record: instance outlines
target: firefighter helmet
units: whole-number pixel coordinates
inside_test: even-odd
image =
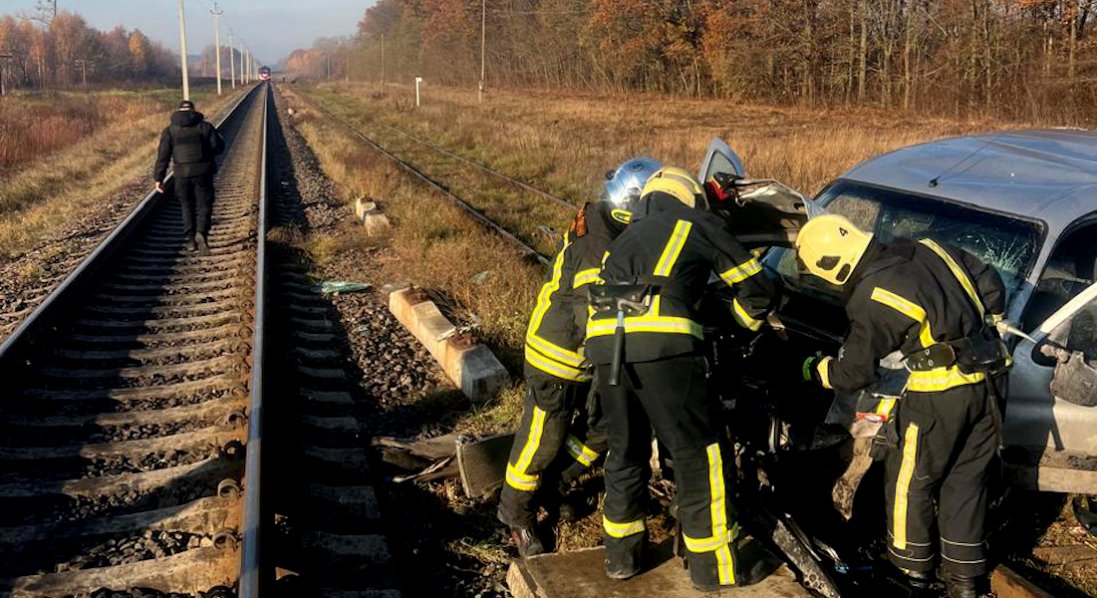
[[[634,221],[659,210],[659,204],[665,201],[676,202],[691,208],[706,209],[708,204],[704,193],[704,189],[694,176],[684,169],[676,167],[664,167],[657,171],[649,178],[642,191],[639,198],[633,205],[631,209]]]
[[[629,205],[639,198],[642,189],[648,178],[662,167],[661,163],[651,158],[645,157],[634,157],[620,164],[615,171],[608,171],[601,200],[612,204],[613,208],[627,210]]]
[[[809,272],[834,284],[841,285],[847,281],[866,251],[873,237],[871,233],[865,233],[844,217],[832,214],[823,214],[808,221],[799,232],[795,243],[799,258]]]

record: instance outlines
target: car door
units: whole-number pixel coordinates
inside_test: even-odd
[[[745,247],[791,246],[797,232],[806,221],[813,200],[776,180],[747,178],[741,159],[724,140],[713,138],[699,169],[699,179],[705,187],[711,210],[724,217],[729,229]]]
[[[1057,492],[1097,493],[1097,353],[1097,284],[1092,284],[1044,321],[1031,335],[1032,339],[1022,339],[1014,351],[1014,364],[1009,377],[1010,387],[1004,425],[1005,455],[1014,482],[1026,487]]]

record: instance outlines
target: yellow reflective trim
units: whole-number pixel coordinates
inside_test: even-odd
[[[532,347],[546,356],[574,368],[578,368],[583,366],[585,359],[581,354],[576,351],[570,350],[549,341],[537,335],[527,335],[526,340],[527,345]]]
[[[703,330],[701,325],[687,318],[671,317],[651,317],[644,316],[633,318],[625,318],[624,325],[626,334],[647,332],[687,334],[703,340]],[[613,335],[616,328],[616,320],[593,320],[588,323],[587,338]]]
[[[871,299],[877,302],[888,306],[914,320],[920,324],[919,338],[922,346],[927,348],[936,343],[931,328],[925,309],[915,303],[881,287],[875,287],[871,295]]]
[[[979,313],[980,318],[984,317],[986,312],[984,305],[979,297],[975,287],[965,271],[959,265],[948,252],[934,241],[930,239],[923,239],[919,242],[929,248],[941,258],[945,263],[971,300]]]
[[[832,387],[829,378],[829,367],[834,357],[827,356],[820,360],[816,367],[817,372],[822,386],[826,389],[832,389]]]
[[[743,327],[751,331],[757,331],[762,327],[763,321],[753,318],[746,310],[738,300],[736,297],[733,301],[733,314],[737,322]]]
[[[599,272],[600,274],[600,268],[591,268],[585,270],[579,271],[575,274],[573,282],[573,288],[577,289],[587,284],[593,284],[600,281]]]
[[[621,223],[626,224],[631,223],[632,213],[626,210],[620,209],[612,209],[611,212],[611,217]]]
[[[709,467],[710,511],[712,538],[724,538],[724,550],[715,548],[719,580],[722,585],[735,584],[734,565],[727,544],[730,538],[728,523],[728,511],[726,501],[724,470],[719,443],[712,443],[705,448]]]
[[[737,266],[733,267],[719,275],[721,279],[730,285],[739,283],[763,271],[762,264],[756,259],[752,259]]]
[[[552,304],[552,295],[560,289],[561,283],[563,264],[566,252],[570,245],[567,235],[563,236],[563,245],[553,262],[551,278],[543,284],[539,292],[536,305],[527,328],[527,339],[532,336],[536,337],[545,315]]]
[[[525,492],[534,492],[539,486],[539,476],[530,476],[522,474],[514,469],[512,465],[508,464],[506,472],[506,481],[508,485],[517,490]]]
[[[608,535],[615,538],[624,538],[628,536],[645,532],[645,523],[643,519],[622,523],[616,523],[603,516],[603,528]]]
[[[926,311],[918,305],[896,294],[881,287],[875,287],[870,295],[872,300],[883,304],[889,306],[919,323],[923,322],[926,318]]]
[[[538,407],[534,406],[528,435],[516,463],[508,464],[507,475],[508,484],[514,478],[518,483],[511,483],[516,489],[528,491],[530,484],[534,490],[539,483],[539,475],[528,474],[527,470],[540,445],[543,434],[546,412]]]
[[[600,454],[587,446],[573,435],[569,435],[565,442],[568,453],[578,462],[587,467],[590,467]]]
[[[986,378],[986,374],[981,372],[966,374],[962,373],[956,365],[948,368],[941,368],[925,371],[915,371],[910,373],[905,389],[912,392],[938,392],[962,386],[983,382]]]
[[[892,543],[895,548],[905,550],[907,546],[907,518],[909,487],[915,471],[917,456],[918,434],[919,428],[917,424],[912,423],[905,430],[904,437],[903,456],[898,476],[893,509],[893,520]]]
[[[874,412],[878,415],[889,417],[892,412],[897,401],[897,398],[881,398]]]
[[[571,381],[582,382],[592,379],[585,369],[574,368],[550,359],[544,356],[528,345],[525,346],[525,359],[527,363],[535,368],[555,377]]]
[[[653,273],[656,276],[669,276],[683,248],[692,228],[692,223],[685,220],[678,220],[672,233],[665,246],[661,256],[657,263]]]

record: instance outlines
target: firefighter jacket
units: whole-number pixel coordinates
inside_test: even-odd
[[[538,295],[536,305],[529,321],[525,342],[525,360],[527,374],[531,372],[546,374],[568,381],[585,382],[591,378],[583,354],[583,346],[588,310],[586,286],[597,281],[602,259],[609,245],[625,229],[627,218],[615,215],[611,205],[599,202],[587,204],[579,211],[563,239],[563,246],[556,255]]]
[[[707,211],[687,207],[673,200],[651,215],[633,224],[611,244],[600,275],[606,284],[652,284],[650,307],[645,314],[623,318],[626,338],[623,360],[628,363],[650,361],[701,350],[704,339],[703,328],[698,316],[701,301],[714,274],[737,292],[731,307],[736,321],[749,330],[759,330],[774,296],[774,285],[764,273],[761,263],[737,241],[720,218]],[[612,361],[615,330],[617,326],[616,313],[600,312],[592,315],[587,327],[587,357],[593,363],[604,364]]]
[[[903,240],[890,244],[872,242],[845,287],[845,298],[850,330],[837,359],[826,357],[817,364],[816,373],[824,387],[842,390],[858,390],[875,382],[878,360],[897,350],[909,355],[940,342],[961,339],[977,333],[985,326],[988,316],[993,321],[1001,318],[1005,307],[1006,295],[1003,283],[995,269],[968,252],[927,239],[919,241]],[[983,381],[987,375],[980,372],[965,374],[955,365],[910,373],[906,388],[907,392],[938,392]]]

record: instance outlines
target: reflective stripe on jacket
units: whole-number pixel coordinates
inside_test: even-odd
[[[762,266],[752,254],[743,248],[725,228],[723,221],[707,212],[682,206],[674,206],[649,216],[633,224],[612,243],[602,269],[602,278],[607,285],[651,282],[660,288],[652,298],[650,308],[644,315],[624,318],[624,326],[628,339],[625,344],[625,362],[648,361],[698,351],[703,340],[703,328],[698,316],[698,306],[714,273],[737,292],[732,305],[732,314],[739,324],[751,330],[759,329],[770,306],[774,291],[773,283],[762,273]],[[593,314],[587,326],[587,357],[593,363],[611,362],[616,319],[613,313]]]
[[[903,240],[890,244],[872,244],[848,284],[846,308],[851,328],[837,359],[827,357],[818,364],[818,373],[824,387],[855,391],[875,382],[878,360],[896,350],[908,355],[942,341],[955,340],[974,334],[984,326],[984,316],[999,317],[1004,312],[1006,296],[1003,282],[995,269],[968,252],[927,239],[918,242]],[[983,381],[985,374],[964,374],[953,366],[911,373],[906,388],[907,392],[938,392]]]
[[[613,219],[607,206],[601,203],[588,203],[579,212],[562,241],[562,246],[552,262],[537,297],[537,301],[529,321],[525,341],[525,367],[565,380],[578,382],[590,379],[583,351],[588,302],[585,286],[597,282],[601,261],[610,243],[624,228],[625,224]]]

